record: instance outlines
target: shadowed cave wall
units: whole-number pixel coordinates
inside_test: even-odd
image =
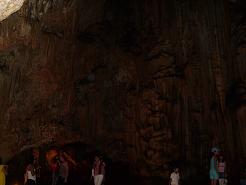
[[[0,122],[1,126],[0,145],[0,154],[6,161],[22,150],[31,146],[54,142],[60,144],[82,141],[104,151],[113,159],[130,163],[134,172],[140,175],[168,177],[170,163],[181,161],[186,175],[198,173],[198,169],[207,174],[211,146],[219,146],[225,153],[229,166],[229,170],[232,178],[244,167],[246,160],[246,123],[246,26],[245,5],[244,1],[208,0],[197,1],[189,0],[117,0],[27,0],[21,10],[0,23]]]

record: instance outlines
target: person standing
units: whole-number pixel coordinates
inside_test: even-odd
[[[99,156],[95,156],[95,158],[92,170],[92,176],[94,179],[94,185],[101,185],[103,181],[105,173],[105,163]]]
[[[60,154],[58,162],[59,170],[57,185],[63,185],[67,183],[67,181],[69,173],[69,169],[67,161],[65,160],[63,155],[61,154]]]
[[[226,165],[223,155],[221,155],[219,156],[218,167],[219,181],[219,185],[224,185],[225,183],[225,175]]]
[[[5,185],[6,181],[5,178],[6,180],[7,170],[7,166],[6,165],[2,165],[2,160],[0,157],[0,185]]]
[[[169,185],[179,185],[180,178],[179,169],[177,168],[176,167],[172,173],[171,172],[170,178]]]
[[[59,167],[58,160],[58,156],[57,156],[52,159],[52,163],[50,163],[50,165],[52,173],[52,185],[57,185],[58,178],[59,174]]]
[[[34,157],[33,165],[35,170],[36,178],[36,184],[39,185],[40,185],[41,173],[41,167],[39,159],[40,154],[39,149],[40,148],[36,147],[34,149],[33,147],[32,153],[33,159]]]
[[[217,155],[217,151],[212,151],[212,157],[210,161],[210,169],[209,173],[211,182],[211,185],[217,185],[218,178],[219,180],[217,165],[218,167]]]
[[[28,165],[26,169],[25,176],[25,180],[24,184],[27,185],[36,185],[36,175],[34,166],[33,161],[33,159],[31,159],[28,164]]]
[[[58,165],[58,161],[57,163],[58,156],[59,154],[57,149],[54,148],[49,150],[46,153],[46,159],[48,164],[50,168],[50,170],[52,174],[52,180],[51,185],[56,185],[58,177],[58,169],[59,171]]]

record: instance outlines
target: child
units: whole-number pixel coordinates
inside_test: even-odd
[[[224,157],[221,155],[220,155],[218,163],[218,167],[219,181],[219,185],[224,185],[225,183],[225,174],[226,164],[224,160]]]
[[[172,173],[171,172],[170,178],[169,185],[179,185],[180,176],[179,173],[179,169],[177,168],[176,167]]]

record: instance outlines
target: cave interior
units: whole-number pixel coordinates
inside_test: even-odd
[[[209,184],[209,173],[211,149],[216,146],[225,157],[228,185],[240,185],[240,179],[246,179],[246,0],[240,0],[85,0],[0,0],[0,122],[1,126],[0,143],[0,155],[4,164],[8,166],[6,185],[23,185],[23,176],[28,160],[33,154],[33,149],[38,149],[40,155],[42,185],[51,184],[50,179],[49,160],[47,163],[47,153],[54,150],[64,150],[78,163],[78,167],[71,167],[69,177],[71,185],[91,184],[90,175],[91,165],[96,154],[103,155],[106,165],[105,185],[122,185],[131,184],[151,185],[168,184],[170,174],[175,166],[180,169],[181,182],[185,185]]]

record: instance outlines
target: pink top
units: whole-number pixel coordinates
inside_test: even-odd
[[[225,162],[219,162],[218,165],[218,172],[225,172]]]

